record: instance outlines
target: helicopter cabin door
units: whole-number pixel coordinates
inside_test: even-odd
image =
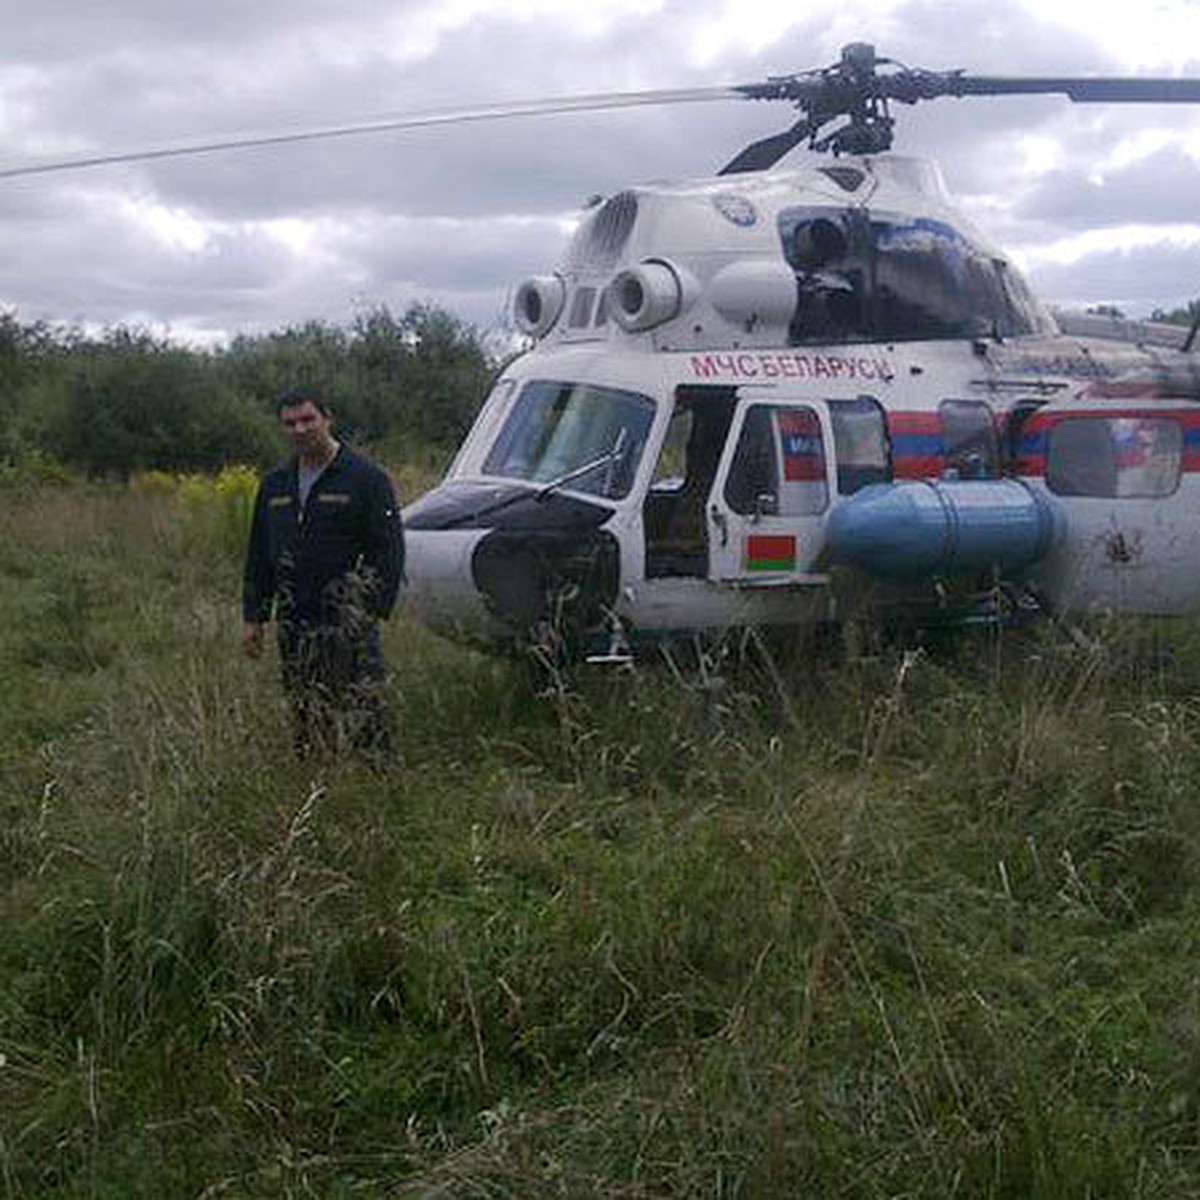
[[[831,494],[830,430],[824,405],[752,394],[742,394],[708,501],[707,517],[710,548],[710,579],[762,587],[821,582],[825,577],[812,574],[812,565],[823,544],[825,522]]]

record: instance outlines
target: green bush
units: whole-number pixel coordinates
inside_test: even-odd
[[[428,465],[443,462],[469,427],[495,367],[476,331],[441,310],[416,304],[398,318],[383,307],[359,316],[347,328],[315,321],[264,335],[240,337],[216,354],[183,348],[136,329],[116,328],[97,338],[80,331],[19,322],[14,314],[0,314],[0,465],[55,462],[94,477],[128,477],[139,472],[214,472],[235,462],[264,466],[282,452],[275,431],[275,398],[284,388],[301,383],[318,383],[333,403],[341,432],[350,440],[379,447],[390,457]]]
[[[182,350],[132,337],[116,337],[85,361],[73,380],[67,401],[49,435],[51,448],[62,461],[94,475],[127,477],[136,471],[156,469],[168,471],[215,470],[232,461],[266,461],[274,451],[272,427],[264,414],[254,412],[225,387],[210,359]]]

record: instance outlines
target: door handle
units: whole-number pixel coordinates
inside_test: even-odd
[[[710,508],[710,515],[713,523],[719,534],[721,547],[727,546],[728,542],[728,523],[724,513],[714,504]]]

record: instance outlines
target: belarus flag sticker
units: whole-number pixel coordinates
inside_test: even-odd
[[[745,566],[748,571],[792,571],[796,564],[796,537],[792,535],[749,535],[745,542]]]

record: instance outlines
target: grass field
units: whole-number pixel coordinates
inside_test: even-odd
[[[1050,626],[998,639],[985,634],[935,652],[871,647],[809,659],[756,652],[705,667],[662,664],[545,679],[438,641],[401,617],[387,631],[403,768],[383,778],[352,761],[315,767],[293,762],[274,666],[237,656],[237,563],[228,538],[196,527],[170,495],[96,487],[10,487],[0,502],[0,1197],[1178,1197],[1200,1196],[1200,643],[1195,626],[1112,625],[1076,639]]]

